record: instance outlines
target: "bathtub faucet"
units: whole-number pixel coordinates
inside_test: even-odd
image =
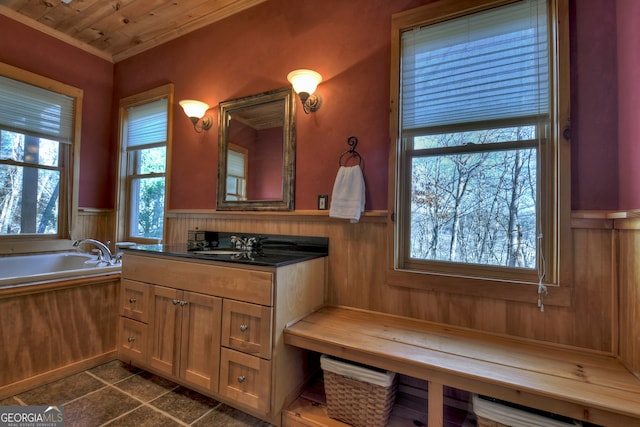
[[[111,251],[107,245],[97,240],[93,239],[81,239],[73,242],[72,247],[78,247],[82,244],[88,243],[93,245],[99,248],[98,261],[101,262],[106,262],[111,265],[118,261],[119,259],[113,255]]]

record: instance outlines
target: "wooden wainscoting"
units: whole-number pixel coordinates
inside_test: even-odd
[[[537,290],[532,286],[531,302],[517,302],[500,299],[388,286],[385,282],[387,233],[386,212],[367,212],[359,223],[352,224],[345,220],[330,219],[325,212],[261,213],[203,211],[199,212],[173,211],[167,218],[168,242],[185,242],[188,230],[205,230],[254,233],[323,236],[330,237],[327,303],[394,314],[500,334],[580,347],[610,354],[616,351],[616,276],[617,256],[615,233],[610,218],[575,219],[573,230],[574,283],[570,306],[546,306],[542,313],[537,306]]]
[[[619,243],[619,317],[619,334],[620,338],[619,345],[619,353],[620,359],[630,371],[640,378],[640,252],[640,218],[628,218],[615,220]]]
[[[89,208],[80,208],[78,211],[77,222],[74,231],[73,239],[93,238],[105,242],[110,241],[115,242],[115,213],[113,210]]]
[[[118,311],[119,278],[111,276],[62,281],[57,283],[57,287],[34,285],[20,289],[6,290],[0,295],[0,392],[0,399],[90,368],[116,357],[116,343]]]

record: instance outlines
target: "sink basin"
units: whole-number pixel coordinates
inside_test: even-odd
[[[239,250],[227,249],[213,249],[211,250],[190,251],[190,253],[197,254],[221,255],[227,255],[240,254],[244,252],[244,251]]]

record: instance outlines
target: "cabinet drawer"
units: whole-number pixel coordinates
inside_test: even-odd
[[[266,359],[271,359],[271,328],[272,311],[271,307],[264,306],[225,299],[223,303],[222,334],[222,345],[228,347]]]
[[[141,363],[145,363],[147,355],[147,324],[124,317],[120,317],[120,324],[118,336],[118,350],[120,359],[126,361],[136,361]]]
[[[148,322],[149,300],[149,285],[146,284],[125,279],[121,279],[121,315],[126,317],[146,323]]]
[[[167,257],[151,257],[125,253],[122,266],[122,277],[133,280],[226,298],[236,298],[240,295],[243,301],[264,305],[272,305],[273,301],[272,289],[274,281],[274,276],[272,272],[251,269],[222,266],[213,262],[203,262],[179,260]]]
[[[220,394],[241,404],[247,406],[263,413],[268,413],[270,408],[271,362],[260,358],[225,348],[221,348],[221,355],[220,380]]]

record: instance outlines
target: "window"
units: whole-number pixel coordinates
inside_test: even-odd
[[[247,200],[246,191],[248,156],[248,149],[235,144],[229,143],[228,156],[227,160],[228,164],[227,169],[227,189],[226,200]]]
[[[77,201],[73,197],[73,178],[78,174],[72,163],[72,151],[79,152],[79,143],[76,139],[75,129],[79,127],[79,114],[77,106],[81,105],[83,91],[4,64],[0,64],[0,237],[34,241],[70,239],[73,213],[77,207]],[[45,244],[39,243],[39,249],[54,249]]]
[[[495,2],[459,2],[443,0],[394,17],[394,62],[400,68],[391,74],[398,80],[391,86],[398,88],[392,99],[398,113],[392,122],[392,133],[398,137],[393,176],[396,186],[391,205],[394,212],[393,243],[394,271],[437,275],[439,283],[480,283],[477,279],[507,282],[556,284],[558,280],[559,211],[558,206],[559,94],[556,29],[557,9],[554,0],[526,0],[495,7]],[[398,282],[399,275],[391,274],[392,282]]]
[[[157,242],[163,240],[166,194],[166,180],[169,125],[169,108],[172,96],[172,86],[168,85],[144,94],[124,99],[120,102],[121,118],[121,173],[118,234],[120,238],[137,242]]]

